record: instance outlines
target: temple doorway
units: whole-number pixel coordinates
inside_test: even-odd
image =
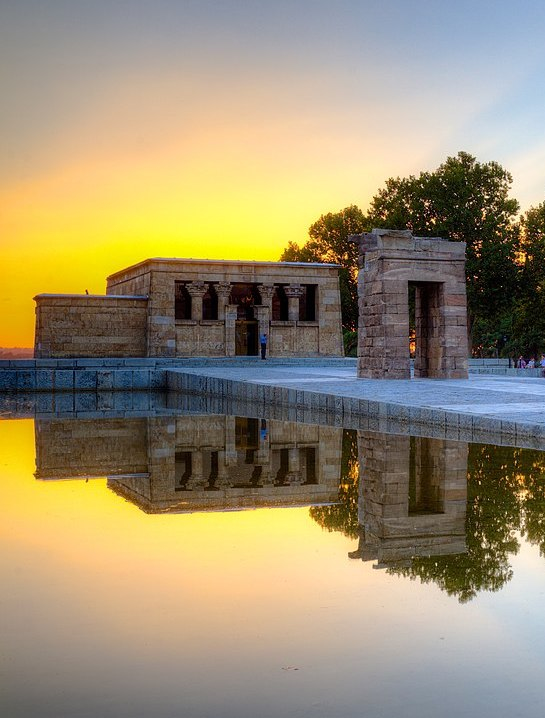
[[[255,317],[254,310],[254,305],[261,305],[261,298],[258,289],[257,284],[233,283],[231,290],[231,303],[237,305],[237,317],[235,329],[235,354],[238,356],[258,356],[258,323]]]
[[[235,331],[235,354],[238,356],[258,356],[258,324],[257,320],[237,320]]]
[[[442,347],[445,343],[444,320],[444,301],[443,282],[409,282],[409,291],[414,289],[414,340],[415,344],[414,359],[414,376],[423,378],[441,375],[443,356]]]

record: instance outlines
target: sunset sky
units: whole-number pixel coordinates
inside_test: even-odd
[[[496,160],[513,174],[513,193],[524,210],[545,200],[545,4],[542,0],[457,0],[273,0],[0,0],[0,236],[3,290],[0,297],[0,346],[32,346],[34,326],[34,295],[41,292],[104,292],[106,275],[148,257],[163,256],[276,260],[289,240],[304,242],[309,225],[324,213],[355,203],[363,209],[388,177],[435,169],[446,157],[464,149],[483,161]]]

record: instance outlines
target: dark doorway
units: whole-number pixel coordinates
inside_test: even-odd
[[[235,328],[235,354],[238,356],[258,356],[258,322],[255,320],[237,320]]]
[[[440,462],[437,441],[429,438],[410,436],[409,476],[409,516],[432,514],[439,514],[444,512],[443,493],[441,489],[445,468]]]
[[[259,294],[257,284],[241,283],[233,283],[231,286],[230,303],[237,305],[237,318],[240,320],[251,320],[255,318],[254,313],[254,305],[261,305],[261,298]]]
[[[444,302],[444,287],[442,282],[415,282],[409,284],[409,293],[414,287],[414,377],[431,377],[442,376],[445,369],[443,365],[444,321],[442,309]]]

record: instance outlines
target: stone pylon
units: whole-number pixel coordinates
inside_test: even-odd
[[[415,286],[416,349],[414,367],[414,377],[445,378],[467,378],[468,368],[467,316],[465,266],[465,242],[452,242],[439,238],[415,238],[410,231],[376,229],[371,233],[351,236],[359,245],[360,267],[358,284],[359,304],[358,374],[360,378],[410,379],[409,319],[409,284]]]

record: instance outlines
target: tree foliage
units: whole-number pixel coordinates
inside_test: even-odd
[[[521,277],[520,286],[513,314],[511,338],[508,348],[512,356],[536,356],[545,350],[545,201],[536,207],[531,207],[523,217],[521,223],[521,248],[524,261],[521,271]]]
[[[367,231],[368,227],[364,213],[356,205],[351,205],[336,213],[329,213],[320,217],[309,229],[310,240],[301,246],[291,241],[280,257],[280,261],[291,261],[333,263],[340,265],[339,277],[341,300],[342,322],[345,329],[354,331],[357,327],[358,317],[357,286],[357,265],[358,253],[357,246],[348,240],[349,235]]]
[[[470,444],[468,454],[466,529],[466,553],[413,558],[408,565],[404,562],[390,564],[387,570],[392,574],[436,585],[462,603],[470,601],[483,591],[498,591],[511,580],[513,573],[510,559],[519,552],[519,534],[526,537],[528,542],[539,547],[541,556],[545,558],[545,455],[542,451],[488,445]],[[337,505],[310,508],[310,516],[326,530],[342,532],[348,538],[357,539],[361,534],[362,528],[359,524],[360,503],[359,481],[365,481],[365,476],[359,476],[356,433],[345,431],[343,438],[343,467]]]
[[[342,440],[342,457],[338,501],[334,504],[327,506],[319,506],[311,507],[309,511],[311,517],[324,529],[331,532],[338,531],[350,538],[357,538],[359,534],[358,513],[359,491],[359,479],[357,431],[344,430]]]
[[[390,179],[371,201],[367,220],[375,227],[398,229],[410,229],[416,236],[441,237],[454,241],[466,241],[466,268],[469,324],[473,334],[473,344],[478,345],[483,333],[496,331],[503,318],[511,313],[518,286],[519,226],[517,221],[518,201],[509,197],[512,180],[511,175],[496,162],[480,163],[472,155],[460,151],[456,157],[450,157],[433,172],[423,172],[417,177]]]
[[[474,354],[486,356],[502,352],[513,356],[517,353],[534,354],[545,349],[545,203],[529,210],[521,222],[518,218],[519,203],[509,196],[512,180],[510,173],[495,161],[482,163],[466,151],[447,158],[436,170],[402,178],[390,178],[371,200],[367,215],[354,204],[338,212],[323,215],[309,228],[309,239],[305,245],[290,243],[281,256],[282,261],[334,262],[342,267],[340,275],[343,328],[353,331],[357,328],[357,250],[347,236],[378,228],[409,229],[417,236],[438,237],[467,243],[466,268],[470,341]]]

